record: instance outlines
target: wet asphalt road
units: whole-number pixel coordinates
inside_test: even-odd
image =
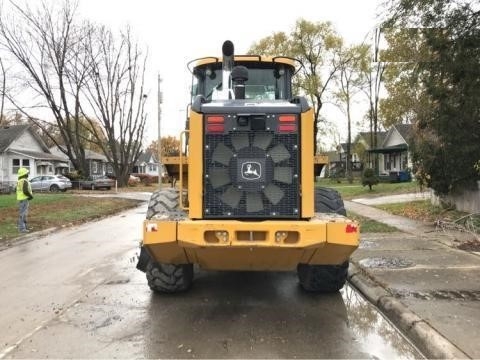
[[[146,205],[114,217],[33,239],[0,252],[0,358],[417,358],[422,357],[386,320],[355,291],[347,285],[340,293],[329,295],[313,295],[300,291],[295,273],[271,272],[207,272],[197,269],[193,288],[187,294],[159,295],[150,292],[144,274],[135,269],[138,243],[141,236],[141,221],[145,218]]]

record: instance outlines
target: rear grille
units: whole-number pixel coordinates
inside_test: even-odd
[[[205,135],[205,150],[204,163],[205,179],[204,183],[203,214],[204,218],[299,218],[299,160],[298,133],[279,134],[272,131],[231,131],[223,134]]]

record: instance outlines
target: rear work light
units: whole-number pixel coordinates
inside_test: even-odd
[[[223,133],[225,129],[224,120],[224,116],[214,115],[209,115],[208,117],[207,115],[207,120],[206,129],[207,133]]]
[[[291,114],[287,114],[289,115],[280,115],[278,118],[278,132],[282,133],[291,132],[295,132],[297,131],[297,127],[296,116]]]

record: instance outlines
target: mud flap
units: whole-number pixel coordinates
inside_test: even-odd
[[[143,272],[146,272],[146,268],[151,258],[145,247],[142,246],[140,249],[140,254],[138,258],[138,262],[136,266],[137,269]]]

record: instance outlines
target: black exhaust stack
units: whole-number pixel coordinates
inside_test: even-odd
[[[232,89],[230,80],[231,74],[234,64],[234,44],[228,40],[223,43],[222,48],[222,53],[223,57],[222,64],[222,89],[220,92],[220,99],[225,100],[232,98]]]
[[[248,79],[248,69],[243,66],[234,66],[234,45],[229,39],[223,43],[222,48],[223,59],[222,66],[222,78],[223,90],[222,88],[223,99],[228,99],[232,98],[232,86],[233,88],[233,95],[235,99],[245,99],[245,83]]]

